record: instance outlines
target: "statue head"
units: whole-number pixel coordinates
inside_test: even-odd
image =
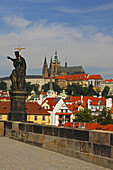
[[[15,55],[17,59],[19,56],[19,51],[15,51]]]

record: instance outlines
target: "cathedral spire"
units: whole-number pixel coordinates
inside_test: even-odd
[[[67,67],[67,56],[65,59],[65,67]]]
[[[46,54],[45,57],[44,64],[47,64],[46,58]]]
[[[48,77],[48,67],[46,59],[46,55],[45,54],[44,64],[43,65],[42,76],[44,77]]]

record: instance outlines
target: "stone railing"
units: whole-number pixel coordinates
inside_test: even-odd
[[[113,132],[102,131],[94,130],[88,130],[72,128],[42,125],[32,123],[16,122],[7,121],[5,122],[0,122],[0,129],[2,126],[2,131],[4,127],[4,132],[2,132],[2,136],[3,135],[10,138],[19,140],[20,141],[41,147],[47,149],[67,155],[76,158],[80,159],[103,166],[108,168],[113,169]]]

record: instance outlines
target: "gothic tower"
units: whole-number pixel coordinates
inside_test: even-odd
[[[46,55],[45,58],[43,67],[42,74],[43,77],[48,77],[48,67],[46,59]]]
[[[53,77],[58,76],[58,72],[60,65],[60,61],[58,59],[57,55],[57,51],[55,51],[55,54],[53,62],[51,57],[50,65],[50,69],[49,67],[50,71],[50,76],[51,76]]]

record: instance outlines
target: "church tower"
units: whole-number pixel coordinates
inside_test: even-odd
[[[50,76],[51,76],[53,77],[58,76],[58,72],[60,65],[60,61],[58,60],[57,51],[55,51],[55,55],[53,60],[53,62],[51,58],[50,65],[50,69],[49,67],[50,71]]]
[[[48,67],[46,59],[46,55],[45,58],[43,67],[42,74],[43,77],[48,77]]]

